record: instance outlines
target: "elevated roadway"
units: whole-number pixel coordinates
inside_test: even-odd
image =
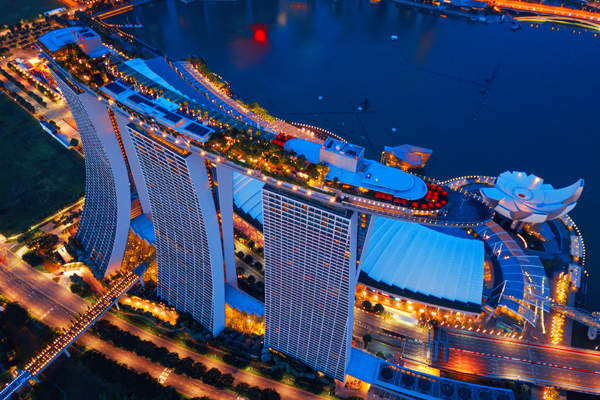
[[[36,378],[44,369],[64,352],[68,355],[67,348],[74,342],[95,322],[118,301],[119,298],[140,281],[141,277],[146,269],[147,265],[143,263],[135,269],[116,282],[110,290],[68,328],[65,332],[29,363],[17,375],[13,377],[13,381],[0,392],[0,400],[7,400],[23,386],[29,379]]]
[[[437,368],[472,375],[495,379],[506,379],[546,386],[552,386],[567,390],[600,395],[600,352],[558,345],[554,345],[450,329],[449,342],[449,357],[447,363],[441,355],[434,362],[427,358],[426,332],[417,327],[412,327],[356,310],[354,318],[354,336],[360,338],[367,333],[371,334],[373,341],[368,347],[373,351],[381,351]],[[381,333],[381,328],[412,338],[417,339],[424,343],[408,341],[399,336],[395,337]]]
[[[600,30],[600,13],[596,13],[587,11],[570,9],[542,4],[533,4],[519,1],[505,0],[500,1],[493,1],[491,4],[504,9],[509,9],[517,11],[525,11],[529,13],[546,16],[550,16],[554,19],[559,20],[568,20],[578,22],[584,22]]]
[[[89,305],[86,301],[73,294],[65,287],[58,284],[23,262],[6,265],[0,262],[0,292],[13,301],[17,301],[37,318],[54,327],[67,328],[76,313],[83,314]],[[231,373],[237,382],[246,382],[253,386],[275,389],[280,394],[283,400],[320,400],[319,396],[264,378],[217,361],[213,358],[195,353],[145,331],[110,314],[105,314],[102,318],[106,319],[117,326],[145,340],[151,341],[157,345],[179,354],[180,359],[190,357],[205,364],[208,369],[217,368],[223,373]],[[113,346],[93,335],[88,330],[77,341],[89,348],[97,350],[109,358],[120,362],[141,373],[147,372],[153,377],[158,379],[164,376],[165,368],[147,359]],[[217,389],[198,380],[171,372],[166,380],[160,383],[175,387],[179,392],[191,397],[207,396],[215,399],[236,400],[236,395]],[[27,380],[26,375],[21,376]]]

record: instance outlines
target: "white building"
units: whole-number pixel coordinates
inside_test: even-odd
[[[265,346],[289,355],[334,378],[343,381],[346,367],[349,360],[352,335],[354,291],[357,277],[356,241],[357,214],[328,206],[311,203],[266,187],[262,189],[265,251]]]
[[[158,293],[181,311],[188,312],[214,334],[218,334],[225,326],[224,266],[219,224],[205,159],[198,154],[177,147],[159,137],[130,124],[127,129],[134,146],[148,192],[156,238]]]
[[[108,110],[95,96],[75,86],[65,74],[56,66],[49,64],[50,69],[64,96],[78,128],[85,154],[86,176],[85,202],[76,237],[87,253],[91,261],[88,263],[97,278],[102,278],[120,270],[127,239],[131,209],[131,197],[127,167],[118,137]]]

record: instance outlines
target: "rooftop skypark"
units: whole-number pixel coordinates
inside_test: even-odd
[[[364,158],[364,148],[334,139],[309,141],[280,134],[275,137],[271,132],[252,126],[240,116],[226,113],[202,102],[205,96],[185,81],[163,58],[148,61],[132,60],[112,66],[110,71],[120,79],[101,88],[101,93],[128,115],[130,119],[182,147],[196,147],[247,169],[241,172],[273,178],[275,183],[285,189],[295,191],[301,188],[310,195],[322,194],[326,200],[339,202],[351,209],[375,209],[383,214],[402,219],[412,219],[427,224],[447,226],[469,226],[491,220],[493,212],[480,197],[471,193],[459,193],[432,179],[424,178]],[[161,71],[160,77],[155,73]]]
[[[121,62],[99,58],[91,58],[75,44],[71,43],[54,51],[52,58],[89,90],[97,91],[100,100],[107,99],[112,107],[127,115],[131,121],[180,147],[213,154],[217,159],[237,164],[241,172],[251,174],[286,191],[297,191],[300,195],[320,197],[325,201],[336,202],[349,209],[374,211],[393,218],[413,220],[424,224],[459,227],[467,227],[490,221],[495,213],[477,194],[455,191],[432,179],[422,177],[364,158],[364,148],[331,138],[324,142],[316,137],[306,140],[279,134],[268,127],[268,122],[249,112],[227,110],[210,100],[208,94],[189,81],[190,77],[181,67],[162,58],[147,60],[134,59]]]

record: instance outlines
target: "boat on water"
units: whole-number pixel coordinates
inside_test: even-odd
[[[515,24],[513,24],[510,28],[511,31],[516,31],[520,29],[521,29],[521,24],[519,23]]]

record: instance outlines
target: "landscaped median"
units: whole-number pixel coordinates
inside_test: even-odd
[[[167,348],[158,346],[151,341],[143,340],[127,331],[125,331],[105,320],[100,320],[91,329],[99,338],[127,351],[133,352],[139,356],[144,357],[166,368],[173,369],[176,373],[200,380],[204,383],[222,390],[236,391],[240,395],[248,395],[250,400],[280,400],[280,395],[273,389],[262,389],[241,383],[235,386],[234,375],[221,373],[217,367],[209,369],[201,362],[196,362],[190,357],[181,359],[177,352],[170,352]],[[207,354],[209,350],[206,346],[194,344],[191,340],[186,345],[193,347],[196,352],[203,354]],[[237,358],[230,355],[224,355],[222,360],[237,367],[241,365]]]

